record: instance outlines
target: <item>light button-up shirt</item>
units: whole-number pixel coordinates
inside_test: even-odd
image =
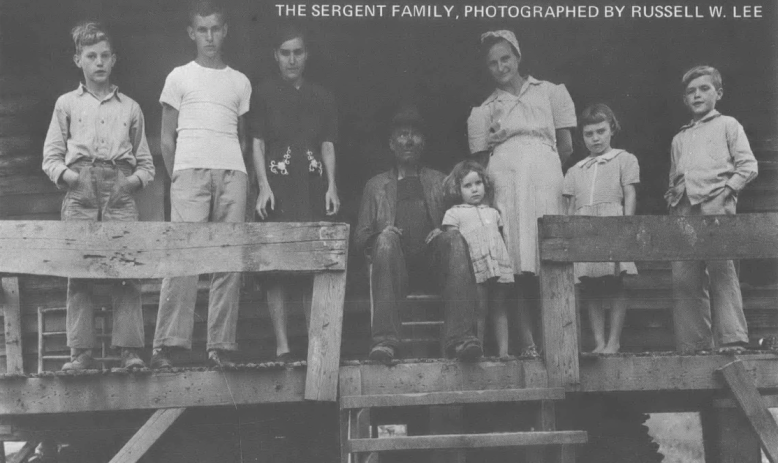
[[[43,147],[43,170],[55,184],[61,187],[61,176],[68,167],[80,159],[125,162],[133,166],[134,172],[144,186],[153,180],[155,171],[152,158],[145,135],[144,117],[139,105],[129,97],[119,92],[117,86],[112,86],[110,94],[101,99],[90,93],[82,83],[77,89],[60,96],[55,105],[53,115]]]
[[[665,195],[668,205],[672,207],[678,204],[685,192],[691,204],[695,205],[720,194],[725,187],[729,187],[737,193],[743,189],[745,185],[756,177],[758,172],[758,165],[741,124],[734,118],[722,115],[718,111],[714,110],[698,121],[682,127],[681,131],[674,137],[671,150],[671,165],[669,177],[670,188]]]

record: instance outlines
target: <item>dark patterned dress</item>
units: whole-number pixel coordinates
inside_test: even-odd
[[[322,161],[321,148],[323,142],[337,142],[337,112],[332,94],[321,86],[305,81],[299,89],[279,78],[274,78],[260,83],[252,92],[250,132],[253,137],[265,141],[265,167],[269,183],[275,197],[275,207],[267,220],[293,222],[327,220],[325,198],[327,179]]]

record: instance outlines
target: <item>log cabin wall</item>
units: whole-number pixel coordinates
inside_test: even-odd
[[[445,171],[467,153],[465,122],[470,109],[488,94],[489,84],[478,59],[478,36],[483,30],[507,27],[516,31],[522,48],[523,70],[538,78],[566,84],[579,111],[592,102],[605,101],[616,111],[624,129],[613,143],[638,155],[642,173],[638,213],[664,214],[662,194],[666,188],[670,140],[688,118],[682,104],[678,82],[685,69],[704,62],[718,67],[724,75],[725,95],[718,108],[742,122],[760,162],[760,177],[740,197],[740,212],[778,211],[778,124],[776,11],[773,4],[764,6],[764,18],[748,20],[678,19],[651,20],[565,19],[498,21],[422,19],[308,19],[312,55],[306,77],[331,89],[337,97],[340,119],[340,138],[337,148],[343,221],[354,222],[364,181],[389,165],[386,123],[391,106],[401,98],[419,101],[429,123],[428,164]],[[68,32],[79,19],[97,18],[111,27],[119,59],[111,79],[140,104],[146,117],[148,139],[158,167],[157,179],[140,196],[142,220],[163,220],[167,178],[159,158],[159,94],[169,70],[193,58],[193,49],[186,33],[186,2],[175,0],[125,2],[116,0],[2,0],[0,10],[0,219],[58,220],[62,195],[41,172],[41,148],[56,97],[76,87],[81,75],[72,62],[73,47]],[[270,50],[272,30],[280,21],[272,4],[253,0],[228,0],[230,30],[225,52],[228,63],[256,82],[276,71]],[[630,284],[632,304],[623,338],[625,349],[668,349],[671,345],[669,267],[642,263],[640,276]],[[743,262],[742,271],[748,320],[754,337],[776,331],[776,274],[773,262]],[[247,276],[241,308],[240,343],[245,359],[271,358],[274,342],[260,286],[253,277]],[[64,280],[53,278],[21,278],[26,368],[35,369],[37,352],[37,308],[64,307]],[[344,328],[344,356],[366,354],[369,341],[369,318],[366,301],[366,279],[359,256],[353,256]],[[194,351],[187,361],[197,362],[204,359],[205,281],[198,299]],[[148,340],[152,335],[160,282],[151,281],[144,286],[144,307]],[[302,351],[305,339],[301,313],[292,315],[291,332],[297,349]],[[64,319],[61,314],[48,317],[46,331],[63,331]],[[65,352],[63,337],[48,343],[53,352]],[[579,140],[574,160],[586,155]],[[725,1],[726,9],[738,3]]]

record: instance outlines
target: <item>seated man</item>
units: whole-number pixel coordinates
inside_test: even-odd
[[[425,146],[422,119],[416,107],[403,107],[392,118],[392,130],[389,143],[395,159],[395,167],[370,179],[364,190],[355,237],[356,252],[364,252],[372,262],[371,282],[372,344],[370,359],[389,363],[395,356],[399,341],[400,318],[399,309],[407,294],[409,284],[436,278],[444,300],[445,321],[443,345],[446,355],[466,361],[476,360],[482,356],[482,346],[475,334],[476,309],[477,305],[476,285],[466,243],[458,230],[441,231],[440,227],[445,210],[443,190],[444,174],[421,166],[420,162]]]

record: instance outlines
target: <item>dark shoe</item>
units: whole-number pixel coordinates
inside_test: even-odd
[[[387,364],[391,363],[394,359],[395,355],[395,351],[394,347],[387,345],[377,345],[371,349],[369,356],[369,360],[377,361],[382,363]]]
[[[169,369],[174,368],[170,359],[170,349],[166,347],[154,349],[153,354],[151,358],[150,365],[152,369],[158,370],[165,369]]]
[[[536,358],[540,357],[540,353],[535,345],[533,345],[523,349],[520,354],[521,357],[525,357]]]
[[[221,368],[231,368],[235,367],[235,363],[231,360],[229,351],[218,349],[213,349],[208,352],[208,358],[209,362],[212,367]]]
[[[739,342],[729,343],[721,345],[717,350],[717,353],[725,355],[736,355],[744,353],[746,350],[745,343]]]
[[[459,361],[468,362],[474,362],[481,358],[483,354],[482,344],[477,340],[469,340],[458,344],[455,348],[455,356]]]
[[[138,354],[138,349],[134,348],[121,348],[121,368],[126,369],[139,369],[146,368],[145,364]]]
[[[71,361],[64,364],[61,371],[79,371],[92,369],[96,369],[96,363],[93,358],[91,349],[79,349],[76,353],[71,355]]]

